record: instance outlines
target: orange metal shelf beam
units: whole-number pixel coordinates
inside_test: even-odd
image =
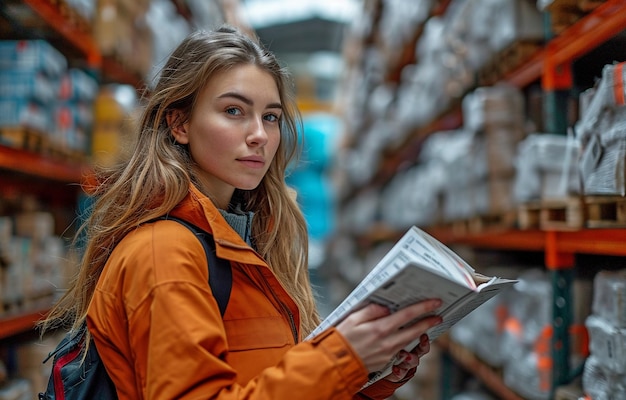
[[[48,158],[40,155],[23,150],[7,147],[0,144],[0,169],[7,169],[47,179],[63,182],[73,182],[77,183],[81,182],[89,170],[87,166],[70,163]]]
[[[626,256],[626,229],[588,229],[572,232],[555,232],[557,250],[563,253],[577,253],[620,256]]]
[[[604,3],[549,42],[546,49],[556,64],[567,63],[589,52],[626,29],[626,1],[622,0],[608,0]]]
[[[65,38],[69,42],[83,53],[89,66],[96,69],[100,69],[102,62],[102,56],[96,44],[91,36],[87,33],[76,30],[61,13],[58,7],[48,0],[23,0],[23,2],[29,5],[34,11],[40,15],[42,19]]]
[[[0,318],[0,340],[14,335],[26,332],[35,328],[35,324],[43,318],[47,314],[48,310],[39,310],[4,318]]]
[[[433,229],[428,231],[437,239],[448,244],[463,244],[479,248],[509,250],[536,251],[544,251],[548,250],[565,254],[590,254],[620,256],[626,256],[626,229],[614,228],[610,229],[586,229],[575,231],[550,232],[535,230],[514,230],[465,235],[455,235],[447,229]]]
[[[461,235],[455,235],[450,229],[427,229],[429,233],[442,242],[448,244],[458,244],[469,245],[473,247],[493,249],[531,251],[545,251],[545,232],[536,230],[518,230],[496,231],[477,234]]]
[[[626,29],[626,0],[608,0],[607,2],[599,6],[549,42],[523,65],[506,74],[504,80],[520,88],[524,87],[541,78],[543,74],[551,74],[546,68],[553,68],[563,64],[567,64],[587,53]],[[547,66],[545,62],[549,58],[551,65]]]
[[[545,49],[542,48],[535,53],[532,57],[520,66],[510,71],[504,76],[503,80],[519,88],[523,88],[540,79],[542,73],[545,56]]]

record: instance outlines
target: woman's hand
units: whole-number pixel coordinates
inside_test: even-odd
[[[388,375],[384,378],[392,382],[398,382],[404,379],[410,370],[418,366],[420,362],[420,358],[430,351],[430,341],[428,335],[422,334],[419,344],[409,353],[404,350],[399,351],[398,357],[401,361],[393,366],[391,374]]]
[[[428,329],[442,322],[439,316],[424,316],[438,308],[442,303],[438,300],[425,300],[392,313],[384,306],[371,304],[351,314],[337,326],[337,330],[342,334],[361,358],[369,372],[375,372],[380,370],[405,347],[417,338],[423,336]],[[393,381],[402,380],[408,371],[419,363],[419,354],[430,349],[429,344],[422,346],[423,340],[413,352],[399,354],[405,356],[405,360],[401,363],[399,369],[386,378]],[[404,326],[414,320],[418,321],[408,326]],[[411,357],[406,360],[408,353]]]

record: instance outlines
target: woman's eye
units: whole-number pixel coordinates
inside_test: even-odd
[[[241,112],[238,108],[232,107],[227,109],[226,108],[226,113],[232,115],[240,115],[241,113]]]
[[[279,116],[278,116],[275,114],[268,114],[266,115],[265,115],[264,119],[270,122],[277,122],[279,120]]]

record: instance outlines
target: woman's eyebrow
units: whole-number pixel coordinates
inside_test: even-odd
[[[239,100],[250,106],[252,106],[254,103],[251,99],[239,93],[235,92],[226,92],[217,97],[219,98],[219,99],[231,97]],[[282,109],[282,104],[280,103],[271,103],[266,106],[266,108],[273,108]]]

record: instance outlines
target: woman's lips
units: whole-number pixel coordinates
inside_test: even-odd
[[[260,168],[264,167],[266,161],[262,158],[264,157],[256,156],[251,156],[247,157],[239,158],[238,161],[251,168]]]

